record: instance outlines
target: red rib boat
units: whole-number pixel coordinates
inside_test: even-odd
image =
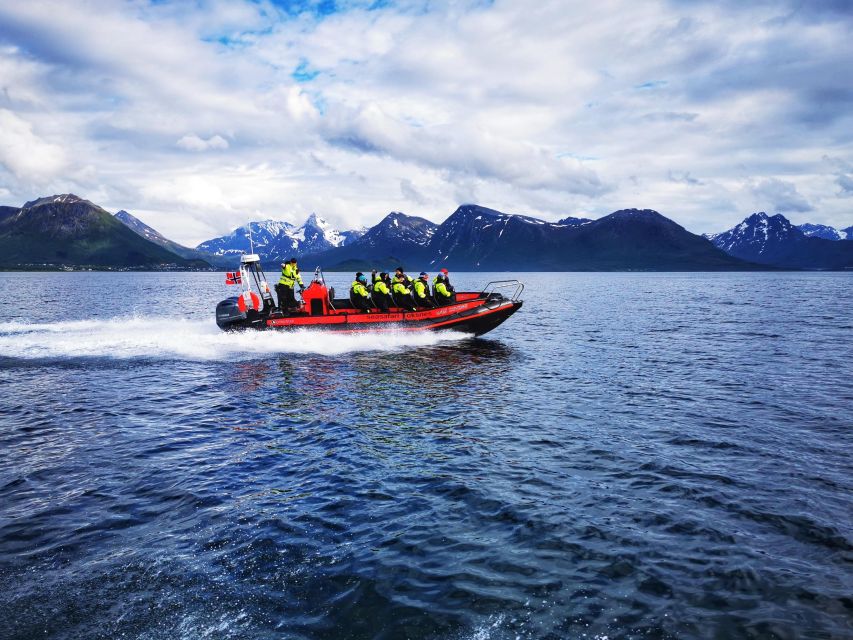
[[[387,313],[374,308],[368,312],[356,308],[349,299],[335,299],[333,288],[327,286],[320,268],[316,269],[312,281],[302,293],[302,301],[298,309],[285,314],[277,310],[257,254],[242,255],[239,272],[228,274],[226,281],[232,284],[241,284],[242,294],[222,300],[216,307],[216,320],[219,327],[226,331],[251,329],[264,330],[316,329],[339,332],[441,330],[453,330],[476,335],[481,335],[497,327],[522,306],[523,302],[519,299],[524,287],[518,280],[489,282],[481,292],[457,292],[453,303],[435,308],[412,311],[392,306]]]

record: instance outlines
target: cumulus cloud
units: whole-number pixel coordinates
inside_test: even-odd
[[[218,135],[214,135],[207,139],[204,139],[194,134],[188,134],[180,138],[176,143],[177,147],[190,151],[222,150],[229,147],[228,141]]]
[[[671,182],[680,183],[690,186],[696,186],[705,184],[702,181],[692,176],[689,171],[676,171],[670,170],[668,173],[668,178]]]
[[[840,187],[840,191],[839,195],[842,197],[853,197],[853,174],[847,173],[841,173],[836,176],[836,184]]]
[[[774,178],[769,178],[755,183],[750,186],[750,190],[757,199],[767,205],[760,208],[768,208],[774,212],[788,213],[793,212],[805,212],[812,211],[814,207],[798,192],[795,184]]]
[[[524,141],[509,140],[485,130],[463,124],[412,127],[391,117],[377,105],[371,103],[355,115],[346,114],[329,128],[328,141],[366,153],[380,153],[417,163],[423,166],[465,176],[505,181],[529,189],[550,189],[596,197],[610,189],[594,171],[576,159],[555,157],[552,152]]]
[[[833,176],[835,184],[840,188],[837,193],[838,197],[845,198],[853,197],[853,163],[839,157],[832,157],[825,155],[823,158],[824,162],[828,165]]]
[[[0,109],[0,162],[14,175],[27,182],[42,179],[53,179],[66,165],[66,158],[63,149],[57,145],[45,140],[34,131],[31,123],[7,109]]]
[[[404,179],[400,181],[400,189],[403,197],[410,201],[419,205],[423,205],[427,204],[427,200],[415,187],[410,179]]]

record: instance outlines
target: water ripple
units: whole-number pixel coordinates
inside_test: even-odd
[[[853,638],[853,513],[850,509],[853,383],[848,274],[530,274],[525,310],[486,339],[372,338],[225,336],[211,327],[209,302],[223,295],[219,276],[203,274],[13,274],[0,278],[0,301],[19,304],[18,281],[59,292],[49,312],[37,304],[0,325],[0,583],[0,637],[245,638],[434,638],[441,640],[540,638]],[[161,297],[184,301],[187,319],[145,316]],[[458,283],[472,286],[487,277],[459,273]],[[113,301],[86,298],[107,290],[123,292]],[[81,306],[63,311],[56,305],[73,299]],[[137,310],[116,312],[127,299]]]

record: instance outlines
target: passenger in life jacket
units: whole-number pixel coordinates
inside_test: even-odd
[[[436,302],[441,306],[450,304],[455,302],[455,291],[449,280],[447,269],[442,269],[437,275],[434,280],[434,285],[433,289]]]
[[[411,288],[413,284],[412,279],[407,275],[406,275],[402,266],[399,266],[395,271],[395,279],[400,275],[403,279],[403,283],[407,288]]]
[[[431,296],[428,280],[428,274],[421,272],[418,279],[413,282],[413,287],[414,299],[418,307],[425,308],[434,308],[436,305]]]
[[[377,276],[373,284],[372,299],[377,308],[384,312],[388,312],[389,308],[392,305],[391,290],[389,286],[390,280],[387,273],[383,272]]]
[[[282,264],[281,278],[275,288],[278,297],[279,307],[283,313],[298,308],[298,304],[295,298],[294,291],[294,287],[298,283],[301,291],[305,289],[297,264],[297,258],[291,258],[290,260]]]
[[[405,284],[404,274],[400,273],[396,275],[392,289],[393,293],[393,298],[397,306],[407,310],[415,310],[416,308],[414,300],[410,289]]]
[[[355,274],[355,279],[351,285],[350,292],[350,299],[356,309],[364,310],[369,312],[371,305],[370,295],[367,288],[367,280],[365,276],[361,271]]]

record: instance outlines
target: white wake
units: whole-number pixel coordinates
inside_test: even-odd
[[[0,356],[24,359],[78,358],[173,358],[193,360],[238,360],[279,353],[336,355],[355,352],[400,350],[409,347],[422,347],[467,338],[466,334],[447,332],[402,332],[347,334],[335,334],[316,331],[248,331],[236,333],[223,333],[213,322],[153,317],[134,317],[35,324],[21,323],[0,323]]]

